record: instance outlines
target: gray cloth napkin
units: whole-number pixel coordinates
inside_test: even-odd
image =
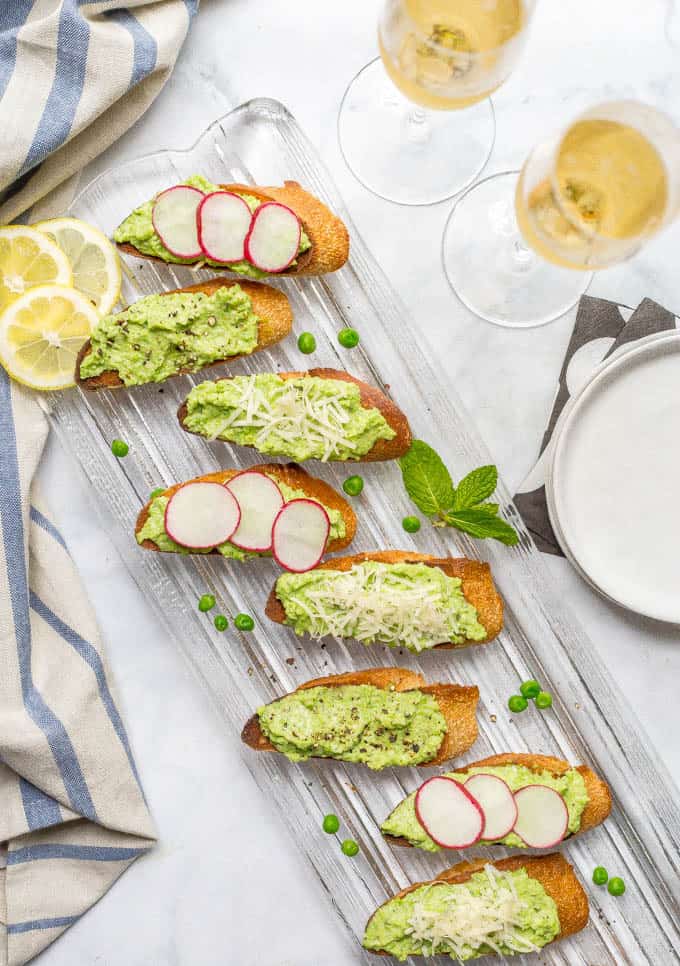
[[[585,382],[597,365],[614,354],[623,346],[648,335],[676,328],[676,318],[672,313],[651,299],[644,299],[628,318],[628,311],[610,301],[583,295],[580,301],[575,324],[560,373],[556,396],[541,446],[539,458],[514,497],[515,503],[538,548],[543,552],[563,556],[549,519],[545,487],[546,471],[551,457],[553,433],[559,418],[566,404]]]

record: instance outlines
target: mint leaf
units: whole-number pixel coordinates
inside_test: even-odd
[[[470,508],[489,498],[495,491],[498,480],[497,469],[495,465],[486,465],[472,471],[460,481],[456,490],[453,510],[462,510]]]
[[[499,517],[491,515],[480,507],[475,507],[458,511],[453,510],[447,513],[444,518],[446,523],[478,539],[492,538],[510,546],[516,545],[519,541],[519,536],[512,526]]]
[[[450,474],[440,457],[432,447],[420,440],[413,440],[408,452],[399,461],[405,487],[411,499],[421,512],[428,516],[444,513],[454,505],[455,491]]]
[[[499,511],[499,504],[489,503],[480,503],[473,507],[474,510],[491,518],[497,516]],[[462,511],[456,511],[455,509],[449,512],[464,512]]]

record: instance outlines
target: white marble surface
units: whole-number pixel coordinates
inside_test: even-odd
[[[95,603],[145,786],[162,838],[156,852],[136,864],[98,905],[38,960],[44,966],[200,966],[345,966],[356,960],[352,947],[270,803],[264,800],[240,761],[238,736],[225,734],[204,695],[173,647],[159,635],[150,610],[125,573],[106,534],[100,531],[73,467],[54,443],[49,447],[41,473],[56,519],[65,534]],[[422,335],[448,362],[450,374],[510,486],[519,483],[535,457],[573,319],[565,318],[544,328],[515,333],[478,322],[452,297],[439,266],[439,241],[450,204],[405,210],[373,197],[354,181],[340,157],[336,137],[336,113],[346,83],[375,53],[376,0],[344,0],[340,5],[306,0],[204,0],[172,80],[147,115],[85,175],[149,150],[190,144],[210,120],[254,95],[272,95],[286,103],[317,145],[345,197],[358,228],[422,326]],[[542,0],[522,65],[495,98],[498,125],[496,146],[486,173],[518,167],[531,144],[559,121],[600,100],[623,96],[643,99],[680,118],[680,17],[670,0]],[[680,636],[677,631],[626,614],[596,597],[561,559],[546,558],[591,637],[670,770],[679,771],[677,683],[680,678]],[[632,305],[650,295],[680,314],[679,225],[651,244],[633,262],[599,274],[590,291]]]

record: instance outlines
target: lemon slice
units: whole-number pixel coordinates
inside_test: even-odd
[[[0,228],[0,312],[25,292],[35,286],[50,284],[72,285],[72,273],[68,258],[54,242],[36,229],[26,226],[8,226]]]
[[[62,389],[73,385],[76,356],[100,318],[97,311],[86,297],[73,288],[60,285],[44,285],[29,290],[7,307],[0,317],[0,362],[12,378],[32,388],[42,390]]]
[[[121,270],[119,258],[113,245],[99,230],[84,222],[72,217],[61,217],[36,223],[33,227],[46,235],[55,242],[68,258],[73,274],[72,284],[93,303],[101,315],[109,314],[119,299],[121,286]]]

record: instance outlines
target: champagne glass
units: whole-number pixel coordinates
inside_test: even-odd
[[[554,320],[574,305],[590,283],[592,271],[616,264],[633,256],[647,240],[676,217],[680,208],[680,131],[667,115],[636,101],[602,103],[579,116],[569,127],[535,147],[520,172],[510,172],[484,179],[458,198],[446,225],[442,254],[448,280],[461,301],[478,316],[503,326],[530,327]]]
[[[400,204],[423,205],[439,202],[455,195],[475,179],[488,160],[495,137],[495,117],[489,95],[505,81],[513,69],[523,47],[536,0],[384,0],[377,32],[381,57],[365,66],[349,85],[342,102],[338,120],[339,143],[347,164],[360,182],[377,195]]]

